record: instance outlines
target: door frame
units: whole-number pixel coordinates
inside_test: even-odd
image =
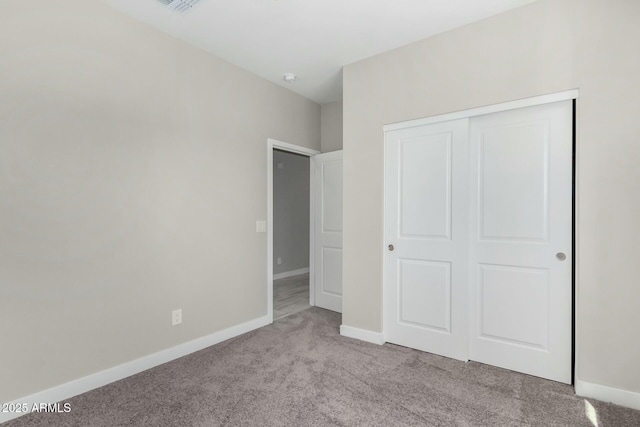
[[[575,387],[576,369],[576,355],[578,350],[576,328],[577,328],[576,315],[577,284],[576,275],[576,268],[578,264],[577,241],[577,226],[576,222],[577,214],[576,204],[577,194],[577,164],[576,160],[577,154],[577,100],[579,96],[579,89],[570,90],[532,97],[449,113],[417,119],[384,125],[383,132],[385,136],[383,162],[387,161],[387,154],[386,133],[391,131],[461,119],[522,108],[537,106],[556,102],[573,100],[573,137],[572,190],[572,249],[571,281],[572,293],[571,316],[572,323],[571,340],[572,354],[571,367],[572,377],[571,382]],[[384,327],[388,319],[389,313],[388,302],[383,299],[389,284],[385,279],[385,262],[386,248],[384,240],[381,247],[383,284],[382,291],[382,343],[387,342],[387,332]],[[387,205],[383,202],[382,210],[383,224],[386,224],[386,213]],[[382,177],[386,184],[386,176]],[[384,194],[382,200],[386,200]],[[386,171],[386,166],[382,169]]]
[[[578,88],[566,91],[516,100],[454,112],[412,120],[389,124],[383,126],[383,132],[402,129],[453,120],[469,118],[476,116],[541,105],[555,102],[578,99],[579,93]]]
[[[322,152],[316,150],[288,143],[274,139],[268,137],[267,142],[267,261],[267,315],[269,324],[273,322],[273,153],[274,149],[291,153],[302,155],[309,158],[310,187],[309,189],[310,207],[309,216],[309,242],[310,246],[309,259],[309,279],[310,305],[315,305],[314,296],[314,291],[315,287],[314,280],[314,226],[315,222],[314,207],[314,199],[315,169],[312,157]]]

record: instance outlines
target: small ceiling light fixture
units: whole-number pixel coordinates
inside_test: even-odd
[[[297,76],[295,74],[291,73],[287,73],[283,75],[283,80],[288,83],[293,83],[297,78]]]

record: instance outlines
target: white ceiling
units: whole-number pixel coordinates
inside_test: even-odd
[[[319,103],[333,102],[342,98],[342,71],[343,66],[439,33],[530,3],[536,0],[203,0],[184,16],[171,11],[157,0],[105,0],[110,4],[123,12],[214,54],[227,61]],[[288,72],[297,74],[298,78],[294,84],[285,83],[281,77]]]

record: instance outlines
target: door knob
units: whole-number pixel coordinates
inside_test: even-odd
[[[388,250],[390,251],[394,251],[394,245],[390,244],[388,246]]]
[[[560,252],[556,254],[556,256],[557,260],[562,261],[566,260],[566,255],[562,252]]]

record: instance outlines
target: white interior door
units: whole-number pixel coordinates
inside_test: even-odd
[[[384,332],[386,341],[463,360],[470,359],[566,383],[571,382],[571,350],[572,110],[570,100],[465,119],[388,131],[385,138],[385,185]]]
[[[449,122],[394,131],[385,135],[385,245],[385,320],[384,329],[386,341],[462,360],[468,360],[467,286],[468,186],[468,121],[464,119]]]
[[[470,123],[472,195],[470,255],[471,329],[470,359],[566,383],[571,383],[571,292],[572,181],[572,101],[556,103],[498,113],[472,119]]]
[[[338,312],[342,312],[342,248],[343,224],[342,220],[343,192],[343,171],[342,150],[314,156],[315,168],[315,200],[314,204],[315,214],[314,262],[315,280],[314,298],[316,306]]]

